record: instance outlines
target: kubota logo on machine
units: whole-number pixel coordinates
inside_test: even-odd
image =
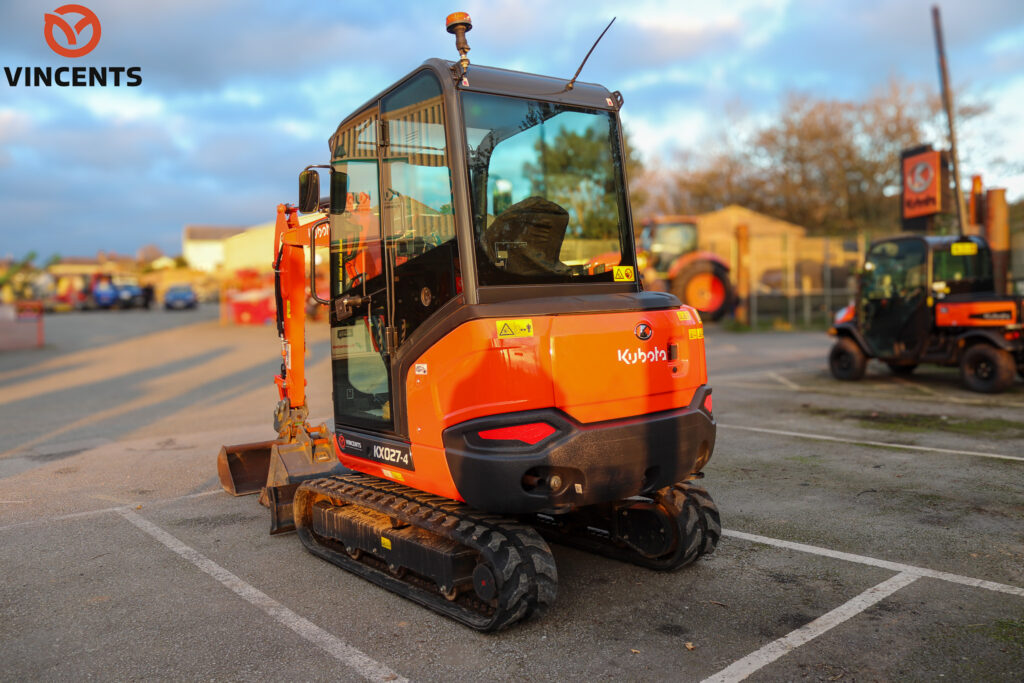
[[[313,224],[313,238],[316,243],[316,246],[328,246],[326,241],[330,233],[329,219],[322,219]]]
[[[667,350],[658,348],[647,351],[639,347],[635,350],[623,349],[618,349],[618,361],[629,365],[667,361]]]

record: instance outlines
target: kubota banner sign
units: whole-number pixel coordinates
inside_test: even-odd
[[[934,215],[941,211],[941,157],[939,151],[928,151],[903,158],[902,170],[903,180],[903,219]]]

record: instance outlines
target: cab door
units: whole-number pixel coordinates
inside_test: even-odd
[[[928,247],[923,239],[909,238],[881,242],[872,246],[866,259],[858,305],[862,333],[875,356],[884,360],[915,361],[923,351],[930,331],[930,317],[927,305],[928,285]]]
[[[380,166],[378,143],[379,113],[374,106],[341,128],[333,139],[332,172],[347,174],[347,184],[331,183],[333,193],[346,184],[345,197],[332,197],[330,217],[331,351],[336,429],[347,426],[378,431],[393,431],[391,356],[388,339],[391,316],[391,283],[386,275],[381,215]]]
[[[432,72],[424,70],[414,74],[381,99],[382,135],[382,198],[384,241],[384,268],[392,274],[387,280],[393,287],[389,304],[394,350],[401,349],[434,313],[456,295],[459,281],[458,250],[453,207],[452,183],[445,127],[445,115],[441,84]]]
[[[345,202],[331,200],[331,271],[332,291],[331,334],[336,428],[350,427],[402,434],[407,425],[395,423],[405,412],[396,402],[395,385],[404,379],[396,376],[395,360],[407,343],[441,307],[455,296],[461,283],[441,82],[429,70],[415,73],[384,96],[379,103],[346,122],[333,138],[332,172],[348,174]]]

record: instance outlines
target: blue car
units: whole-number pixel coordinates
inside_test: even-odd
[[[170,310],[176,310],[191,309],[196,307],[198,303],[198,299],[194,291],[190,285],[184,284],[182,285],[175,285],[168,288],[164,296],[164,308]]]
[[[91,307],[102,309],[109,309],[115,307],[118,303],[119,299],[118,290],[109,279],[101,279],[94,284],[91,294]]]
[[[144,306],[144,300],[142,288],[137,284],[131,283],[117,284],[118,298],[118,305],[122,308],[137,308]]]

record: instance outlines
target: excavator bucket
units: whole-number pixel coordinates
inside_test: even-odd
[[[218,475],[224,490],[235,496],[249,495],[259,492],[266,485],[269,471],[272,449],[277,442],[273,440],[221,447],[217,462]]]

